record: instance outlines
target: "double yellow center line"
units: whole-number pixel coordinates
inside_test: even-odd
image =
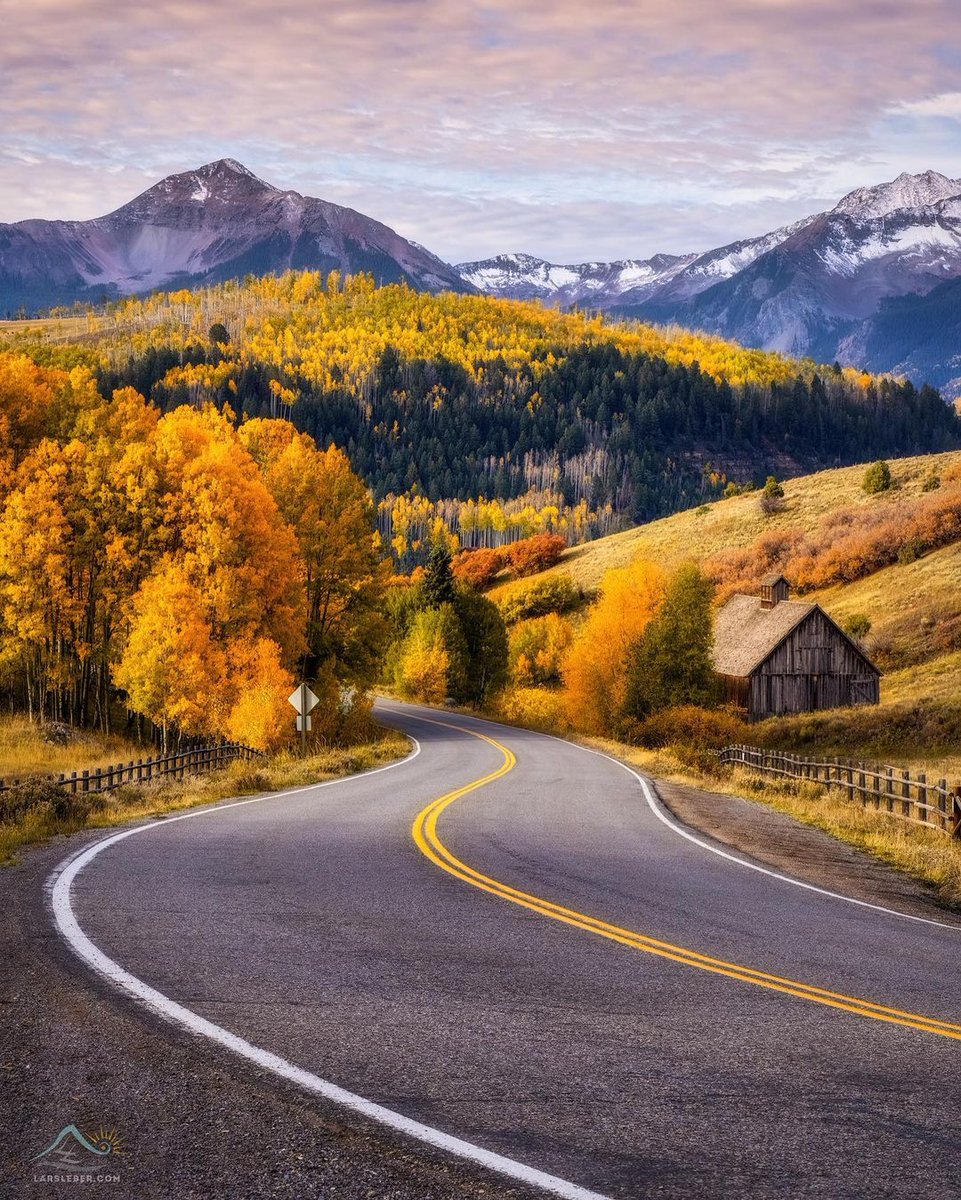
[[[419,718],[472,736],[488,743],[503,754],[503,761],[498,769],[438,798],[418,813],[412,826],[412,836],[419,849],[431,862],[463,882],[544,916],[637,950],[731,979],[866,1017],[961,1041],[961,1025],[882,1005],[867,1000],[754,969],[734,962],[714,957],[624,928],[510,886],[465,864],[450,851],[438,834],[437,825],[441,814],[456,801],[509,773],[516,764],[516,757],[509,748],[489,736],[448,722]]]

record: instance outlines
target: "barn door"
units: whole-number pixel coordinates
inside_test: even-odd
[[[870,676],[852,677],[851,688],[851,705],[873,704],[874,679]]]

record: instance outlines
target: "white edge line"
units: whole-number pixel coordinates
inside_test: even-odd
[[[71,886],[82,870],[105,849],[129,837],[184,820],[357,780],[410,763],[422,752],[419,740],[407,734],[415,749],[402,760],[350,776],[196,810],[157,822],[139,825],[104,838],[61,864],[47,882],[56,927],[73,952],[105,980],[161,1017],[211,1041],[314,1094],[357,1113],[399,1133],[510,1178],[568,1200],[608,1200],[604,1196],[421,1123],[349,1091],[251,1043],[199,1015],[146,984],[100,950],[79,926],[71,901]]]
[[[658,820],[681,837],[705,850],[735,864],[799,888],[836,900],[905,920],[948,930],[955,934],[961,933],[961,927],[931,918],[926,918],[907,913],[878,904],[857,899],[792,877],[726,851],[695,835],[678,823],[670,816],[647,779],[623,761],[607,753],[565,738],[520,726],[512,726],[487,718],[467,716],[469,720],[473,720],[507,730],[518,731],[561,742],[566,745],[607,760],[624,769],[640,783],[647,804]],[[445,710],[430,710],[444,714]],[[464,716],[468,714],[446,714]]]

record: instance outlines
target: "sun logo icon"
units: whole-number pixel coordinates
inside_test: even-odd
[[[96,1131],[88,1135],[88,1139],[96,1148],[97,1152],[102,1154],[119,1155],[123,1154],[122,1140],[116,1128],[106,1128],[102,1125]]]

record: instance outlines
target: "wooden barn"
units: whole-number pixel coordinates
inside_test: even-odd
[[[791,600],[789,585],[782,575],[774,575],[764,579],[760,596],[735,595],[718,611],[715,629],[714,663],[728,701],[746,709],[750,721],[770,716],[879,703],[880,671],[857,644],[816,604]]]

